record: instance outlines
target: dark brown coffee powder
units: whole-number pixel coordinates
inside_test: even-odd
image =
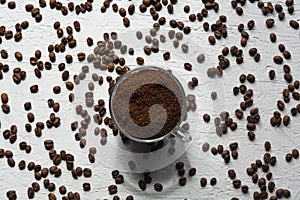
[[[184,106],[183,102],[185,102],[180,89],[176,81],[165,71],[149,69],[134,72],[129,78],[125,78],[124,81],[120,82],[119,88],[116,92],[114,98],[112,98],[112,112],[114,112],[116,122],[123,130],[125,132],[132,137],[145,140],[158,138],[169,133],[171,131],[176,127],[181,119],[182,109]],[[166,113],[160,111],[162,110],[161,105]],[[154,131],[162,127],[158,132]],[[154,113],[150,118],[151,112]],[[160,122],[166,122],[162,125]],[[158,108],[155,104],[160,105]]]

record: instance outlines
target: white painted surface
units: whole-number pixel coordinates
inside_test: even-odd
[[[135,59],[138,55],[145,57],[145,64],[165,67],[172,70],[183,82],[187,90],[186,81],[197,74],[200,84],[194,91],[185,91],[197,95],[197,111],[189,116],[191,131],[195,139],[191,147],[180,160],[186,162],[186,171],[191,167],[197,167],[197,176],[188,179],[186,187],[179,187],[176,172],[173,165],[152,174],[153,182],[162,182],[165,190],[161,193],[154,192],[152,183],[144,193],[139,191],[137,183],[143,176],[124,172],[125,184],[118,186],[118,195],[123,198],[132,193],[137,199],[230,199],[235,196],[241,199],[251,199],[253,192],[259,189],[246,174],[246,168],[258,158],[262,159],[264,152],[264,141],[269,140],[272,145],[271,154],[277,157],[277,166],[271,168],[277,188],[288,188],[292,194],[291,199],[300,199],[299,160],[294,160],[289,164],[284,161],[285,154],[295,148],[299,148],[299,116],[293,117],[289,127],[271,128],[268,121],[276,107],[276,103],[281,97],[281,92],[287,85],[283,78],[282,66],[273,63],[273,55],[281,55],[277,48],[278,43],[284,43],[292,55],[292,59],[284,62],[292,67],[292,74],[295,80],[300,76],[298,69],[299,57],[299,31],[289,27],[288,23],[290,19],[299,19],[299,1],[295,5],[295,11],[293,15],[286,14],[286,18],[283,22],[278,21],[275,13],[266,17],[261,15],[261,11],[253,4],[247,2],[244,8],[244,16],[238,17],[228,1],[220,1],[220,13],[209,12],[209,17],[201,22],[190,23],[182,8],[186,4],[191,5],[191,13],[198,13],[203,5],[198,1],[180,2],[174,6],[176,15],[170,15],[164,10],[160,12],[160,16],[165,16],[167,20],[174,19],[181,20],[192,28],[192,33],[182,41],[190,45],[190,53],[182,54],[179,47],[175,51],[169,39],[160,48],[160,53],[147,56],[141,51],[146,42],[135,40],[135,30],[142,30],[145,36],[152,25],[152,19],[148,14],[141,14],[137,11],[135,15],[130,17],[131,27],[127,29],[123,27],[121,18],[110,10],[104,14],[99,13],[101,2],[95,2],[91,13],[76,15],[72,13],[65,17],[55,10],[50,10],[48,6],[42,9],[43,21],[38,25],[24,8],[26,1],[18,1],[16,10],[9,10],[5,5],[1,5],[0,23],[13,30],[15,23],[28,20],[30,24],[29,28],[23,32],[23,40],[18,43],[3,40],[0,48],[8,50],[9,58],[0,62],[10,64],[10,71],[5,74],[0,86],[0,91],[9,93],[11,111],[10,115],[0,114],[2,124],[1,131],[14,124],[18,125],[18,141],[12,145],[1,137],[0,147],[14,151],[15,168],[8,167],[5,159],[1,159],[0,184],[1,190],[0,199],[5,199],[6,190],[16,189],[19,199],[27,199],[27,189],[34,180],[33,172],[20,171],[17,166],[18,162],[22,159],[40,164],[44,167],[52,165],[43,146],[43,141],[50,138],[55,141],[55,149],[59,151],[63,149],[75,155],[75,166],[90,167],[94,170],[91,179],[80,178],[75,181],[62,163],[61,167],[63,174],[59,179],[49,176],[51,181],[55,183],[57,188],[55,192],[60,200],[58,189],[59,185],[65,185],[69,191],[80,192],[82,199],[113,199],[107,193],[107,186],[114,183],[110,172],[122,163],[126,166],[126,158],[118,158],[116,152],[99,145],[100,137],[96,138],[92,135],[93,124],[87,136],[87,148],[82,150],[74,139],[74,133],[70,131],[70,123],[79,119],[74,112],[75,105],[69,104],[66,90],[57,69],[57,65],[64,60],[64,56],[57,53],[57,60],[51,71],[42,71],[43,77],[40,81],[34,76],[33,67],[27,62],[37,48],[42,50],[42,60],[48,60],[47,49],[49,43],[58,43],[53,24],[58,19],[63,29],[77,19],[81,24],[81,31],[73,33],[77,43],[77,48],[65,50],[74,56],[81,51],[88,53],[94,50],[86,45],[85,39],[90,36],[96,41],[101,39],[104,32],[117,31],[120,39],[130,47],[135,47],[135,56],[126,55],[127,65],[133,68],[136,64]],[[245,120],[238,121],[239,129],[220,138],[214,132],[214,125],[212,121],[208,124],[203,123],[202,114],[207,113],[217,115],[218,111],[227,110],[234,118],[234,112],[243,96],[232,96],[232,87],[240,84],[238,78],[241,73],[254,73],[257,81],[248,87],[254,90],[254,105],[260,109],[261,121],[257,127],[255,142],[248,141]],[[250,19],[254,19],[256,23],[254,30],[248,31],[250,38],[244,52],[244,64],[236,65],[233,58],[229,57],[232,65],[225,71],[222,79],[206,79],[206,71],[208,67],[214,67],[218,65],[217,57],[223,47],[235,45],[239,47],[240,35],[237,30],[237,24],[242,23],[246,24]],[[58,129],[44,130],[42,138],[36,138],[34,133],[26,133],[23,127],[27,121],[23,103],[29,99],[32,103],[32,111],[36,117],[36,121],[46,121],[52,111],[47,106],[47,98],[52,98],[61,104],[60,116],[62,124]],[[226,147],[233,141],[239,141],[239,159],[226,165],[220,156],[213,156],[209,153],[205,154],[201,151],[201,144],[206,141],[212,146],[222,144]],[[228,38],[218,41],[215,46],[208,45],[207,38],[211,33],[203,31],[202,25],[205,20],[213,24],[220,14],[227,15]],[[233,188],[230,180],[227,176],[227,169],[235,168],[238,178],[250,187],[250,193],[246,195]],[[12,70],[15,66],[27,71],[27,80],[16,86],[11,79]],[[199,183],[200,177],[217,177],[218,185],[201,188]],[[247,52],[250,47],[258,47],[262,60],[256,64]],[[97,144],[96,164],[90,164],[87,158],[88,148]],[[25,141],[32,145],[32,152],[28,155],[19,150],[18,142]],[[80,72],[84,63],[75,62],[67,67],[72,75]],[[107,100],[107,84],[103,87],[97,87],[94,94],[96,99],[104,96]],[[36,199],[47,199],[48,191],[43,188],[40,180],[41,191],[35,194]],[[265,21],[269,16],[276,19],[275,27],[269,30],[265,25]],[[82,84],[74,90],[78,101],[82,100],[82,88],[88,89]],[[14,54],[17,50],[23,53],[24,60],[21,64],[14,59]],[[81,190],[84,181],[91,182],[92,190],[86,193]],[[196,64],[196,58],[199,53],[205,53],[206,61],[202,64]],[[39,94],[30,94],[29,87],[33,84],[39,84]],[[192,73],[183,69],[184,62],[192,62],[194,66]],[[169,49],[172,57],[168,62],[163,61],[162,53]],[[51,88],[56,85],[62,86],[62,94],[54,95]],[[274,44],[269,41],[269,35],[271,31],[277,34],[278,41]],[[268,72],[271,68],[276,71],[275,81],[269,81]],[[212,103],[210,97],[210,91],[218,91],[218,100]],[[117,157],[114,163],[103,163],[103,157]],[[298,104],[292,99],[283,113],[289,113],[290,108]],[[159,34],[166,34],[170,28],[166,25],[160,29]],[[116,144],[117,139],[109,134],[108,143]],[[126,6],[132,2],[118,1],[119,7]],[[98,71],[103,75],[110,73]],[[32,3],[38,7],[38,1]],[[283,2],[271,1],[283,5]],[[137,6],[138,1],[131,1]],[[82,81],[87,84],[88,80]]]

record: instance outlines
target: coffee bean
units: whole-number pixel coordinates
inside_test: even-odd
[[[204,143],[202,146],[202,150],[203,152],[207,152],[209,149],[210,145],[208,143]]]
[[[32,85],[30,88],[30,92],[33,93],[37,93],[38,91],[38,85]]]
[[[83,172],[84,177],[88,178],[92,176],[92,172],[91,169],[87,168],[85,168],[84,167]],[[77,172],[77,169],[76,170]]]
[[[274,80],[275,76],[275,71],[274,70],[270,70],[269,72],[269,76],[270,80]]]
[[[287,115],[286,114],[283,118],[283,122],[284,126],[288,126],[290,122],[290,117]]]
[[[266,151],[270,151],[271,147],[271,143],[268,141],[267,140],[264,144],[264,146]]]
[[[291,161],[293,157],[293,155],[291,153],[287,153],[285,157],[285,158],[287,162],[291,162]]]
[[[138,181],[139,188],[143,191],[145,191],[147,187],[146,182],[143,180],[139,180],[141,181]]]
[[[54,183],[49,183],[48,187],[48,191],[53,192],[54,191],[56,187]]]
[[[186,177],[180,177],[178,182],[179,182],[180,187],[181,186],[185,186],[186,185],[186,181],[187,181]]]
[[[250,20],[247,22],[247,26],[249,30],[252,30],[253,29],[255,24],[254,20]]]
[[[290,20],[289,23],[289,24],[292,28],[297,30],[298,28],[299,30],[299,23],[298,22],[294,20]]]
[[[136,61],[138,65],[143,65],[144,63],[144,59],[142,57],[138,57],[137,56]]]
[[[289,51],[285,50],[282,52],[285,59],[289,60],[291,57],[291,55]]]
[[[280,56],[275,56],[274,55],[273,60],[276,64],[282,64],[283,60],[284,59]]]
[[[186,44],[182,44],[181,49],[183,53],[188,53],[189,49],[189,46]]]
[[[9,3],[7,4],[9,9],[15,9],[16,7],[16,3],[13,1],[9,1],[11,2],[7,2]]]
[[[10,106],[6,104],[5,104],[1,106],[3,113],[8,114],[10,111]]]
[[[250,188],[246,185],[244,185],[241,187],[242,193],[247,194],[249,189]]]
[[[91,189],[90,183],[85,182],[85,184],[84,182],[82,186],[84,191],[90,191]]]
[[[270,158],[270,164],[271,166],[275,166],[277,161],[276,156],[275,158],[274,156]]]
[[[7,104],[9,100],[7,93],[2,93],[1,96],[1,100],[3,104]]]
[[[247,77],[247,81],[250,83],[254,83],[255,81],[255,76],[252,74],[248,74]]]
[[[293,158],[298,159],[299,157],[299,151],[297,149],[293,149],[292,152],[292,154]]]
[[[210,184],[212,186],[216,185],[217,181],[217,180],[214,176],[212,179],[211,177]]]
[[[267,19],[265,23],[266,23],[267,28],[272,28],[275,22],[274,19],[268,18],[270,19]]]
[[[12,168],[15,166],[15,162],[13,158],[12,157],[8,157],[7,162],[8,165]]]
[[[115,185],[110,185],[108,188],[109,194],[112,195],[117,193],[117,186]]]
[[[284,193],[284,190],[281,188],[280,188],[276,190],[276,195],[279,199],[283,197]]]
[[[203,116],[203,120],[208,123],[210,120],[210,116],[208,114],[204,114]]]
[[[213,155],[217,155],[218,151],[215,147],[213,147],[211,148],[211,152]]]
[[[184,176],[185,172],[185,169],[179,169],[178,172],[178,176]]]
[[[241,181],[239,179],[235,179],[235,181],[234,179],[232,183],[234,188],[237,189],[241,187]]]
[[[1,58],[6,59],[8,58],[8,52],[6,50],[2,49],[0,52],[1,56]]]
[[[182,162],[177,162],[175,166],[176,169],[179,170],[184,168],[184,163]]]
[[[208,40],[211,45],[214,45],[216,43],[215,38],[214,36],[210,36],[209,35]]]
[[[236,7],[235,9],[237,14],[240,16],[243,15],[243,9],[240,7]]]
[[[200,183],[201,187],[205,187],[207,184],[207,179],[203,177],[200,179]]]
[[[190,71],[192,70],[192,65],[189,63],[184,63],[184,66],[185,70]]]
[[[32,183],[32,187],[34,191],[34,192],[38,192],[40,190],[40,186],[39,183],[35,182]]]
[[[27,191],[27,195],[29,199],[33,199],[34,197],[34,191],[32,187],[29,187]]]
[[[271,42],[275,43],[277,39],[277,37],[275,33],[270,33],[269,37]]]
[[[229,178],[233,180],[234,179],[236,178],[236,174],[234,170],[233,169],[229,169],[231,170],[228,170],[228,174]]]
[[[253,57],[253,55],[254,57],[257,52],[257,48],[252,48],[250,49],[249,50],[249,55]]]

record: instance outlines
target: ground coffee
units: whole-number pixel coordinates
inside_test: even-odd
[[[124,134],[138,139],[147,140],[161,137],[169,133],[177,126],[180,121],[185,108],[184,94],[182,91],[181,87],[178,83],[172,76],[170,72],[164,70],[153,68],[142,68],[144,69],[135,70],[126,74],[124,78],[119,81],[115,87],[114,91],[111,98],[111,110],[115,123]]]

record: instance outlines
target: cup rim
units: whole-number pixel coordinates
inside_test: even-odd
[[[109,97],[109,111],[114,124],[120,132],[131,140],[141,143],[150,143],[157,142],[163,140],[172,134],[174,134],[178,129],[183,120],[184,116],[186,113],[186,102],[184,101],[185,97],[185,92],[183,87],[179,80],[170,72],[169,73],[169,74],[179,87],[183,97],[183,106],[182,110],[185,112],[181,114],[181,115],[180,119],[175,127],[168,133],[160,137],[152,139],[140,139],[132,136],[123,131],[116,120],[114,114],[112,110],[112,99],[113,95],[116,91],[116,89],[120,83],[133,73],[137,71],[145,70],[150,69],[160,70],[165,72],[169,72],[167,70],[159,67],[148,65],[144,65],[143,67],[139,67],[131,70],[127,72],[123,75],[120,78],[113,87],[112,92]]]

